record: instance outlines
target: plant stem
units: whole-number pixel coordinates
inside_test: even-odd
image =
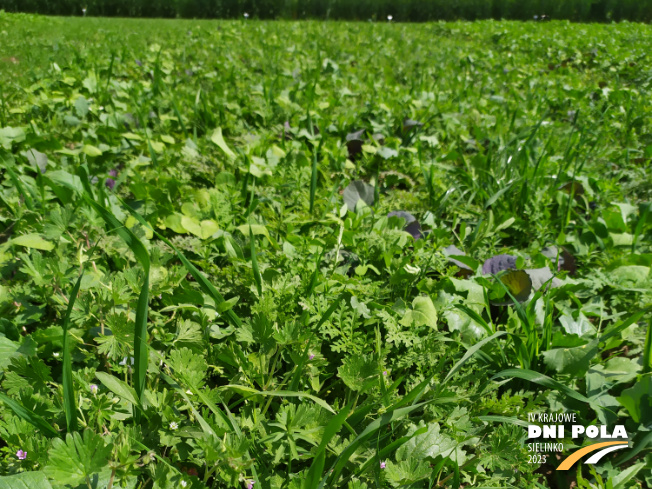
[[[116,468],[114,467],[111,474],[108,485],[107,484],[107,489],[112,489],[112,487],[116,472]]]

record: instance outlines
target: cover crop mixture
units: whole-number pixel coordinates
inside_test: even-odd
[[[539,488],[640,488],[652,486],[652,338],[650,334],[652,205],[651,27],[642,25],[588,25],[491,22],[417,25],[58,19],[0,13],[0,475],[0,488],[253,488],[257,489],[490,487]],[[532,464],[526,443],[529,413],[573,413],[577,425],[625,425],[632,444],[595,465],[578,464],[567,472],[556,471],[561,453]],[[585,442],[567,439],[568,450]]]

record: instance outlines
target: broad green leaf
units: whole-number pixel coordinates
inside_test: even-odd
[[[83,146],[82,151],[87,155],[91,157],[94,157],[101,156],[103,153],[100,149],[95,146],[87,144]]]
[[[569,373],[578,376],[582,376],[589,369],[589,359],[586,354],[591,345],[582,345],[582,346],[570,348],[558,348],[545,351],[541,353],[545,363],[548,368],[563,374]]]
[[[627,410],[634,421],[637,423],[641,422],[646,424],[652,421],[652,376],[649,374],[639,378],[639,380],[631,387],[622,391],[621,395],[617,399]]]
[[[89,111],[90,103],[85,97],[81,96],[75,101],[75,110],[78,117],[82,119],[85,118]]]
[[[436,331],[438,316],[437,311],[430,297],[424,296],[418,296],[413,300],[411,309],[407,310],[406,314],[400,321],[400,323],[406,326],[428,326]]]
[[[20,344],[11,340],[0,334],[0,372],[11,363],[11,358],[15,356],[19,355]]]
[[[574,319],[571,315],[567,314],[560,316],[559,321],[566,333],[570,335],[576,335],[580,337],[587,335],[594,335],[596,331],[595,327],[590,322],[585,315],[580,312],[577,319]]]
[[[367,206],[373,206],[374,202],[374,187],[362,181],[357,180],[352,182],[344,189],[343,196],[344,201],[351,212],[355,212],[358,201],[362,200]]]
[[[44,472],[25,472],[10,476],[0,477],[0,489],[52,489],[52,487],[48,481]]]
[[[208,239],[219,230],[218,224],[212,220],[202,220],[201,222],[195,218],[182,215],[180,221],[181,225],[185,230],[202,239]]]
[[[219,126],[211,135],[211,141],[219,147],[229,158],[234,159],[236,158],[236,154],[231,150],[225,141],[222,134],[222,130]]]
[[[134,405],[139,405],[138,398],[135,390],[123,381],[114,376],[104,372],[96,372],[96,376],[102,384],[119,397],[129,402]]]
[[[25,247],[30,248],[46,251],[50,251],[54,248],[54,244],[46,240],[39,235],[34,233],[25,234],[11,240],[11,243],[17,245]]]
[[[8,150],[11,150],[14,143],[19,143],[25,140],[26,135],[24,130],[19,127],[5,127],[0,129],[0,146]]]
[[[252,224],[244,224],[235,228],[239,231],[245,236],[249,236],[250,231],[255,236],[262,235],[266,237],[270,243],[274,248],[278,249],[279,245],[270,234],[266,226],[262,225]]]
[[[643,283],[650,278],[650,267],[634,265],[630,265],[628,266],[622,266],[617,268],[610,273],[611,278],[620,284],[637,286]]]

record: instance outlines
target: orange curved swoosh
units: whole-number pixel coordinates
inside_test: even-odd
[[[556,470],[568,470],[581,458],[585,455],[589,453],[608,446],[617,445],[621,445],[628,444],[628,442],[618,441],[611,442],[603,442],[590,445],[583,448],[573,453],[564,460],[559,466]]]

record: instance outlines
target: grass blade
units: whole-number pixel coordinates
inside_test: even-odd
[[[462,311],[472,319],[483,327],[487,333],[491,335],[493,333],[493,329],[480,315],[470,308],[463,304],[454,304],[455,307]],[[457,255],[455,258],[458,259]]]
[[[250,247],[253,273],[259,298],[259,300],[262,296],[262,280],[257,260],[257,256],[256,252],[255,241],[252,231],[251,226],[249,227]]]
[[[68,432],[73,432],[77,430],[77,413],[74,389],[72,375],[72,366],[70,340],[68,332],[69,330],[70,318],[82,281],[84,269],[83,268],[69,298],[68,305],[63,321],[62,330],[63,328],[63,370],[62,374],[63,394],[63,404]]]
[[[83,198],[103,219],[107,225],[119,235],[132,251],[144,269],[144,278],[136,309],[134,340],[134,381],[137,398],[141,401],[145,388],[147,367],[148,363],[147,328],[149,288],[150,261],[148,252],[142,242],[108,210],[84,193]],[[136,410],[135,420],[140,422],[140,411]]]
[[[314,487],[318,484],[318,480],[321,478],[325,464],[325,453],[327,445],[330,441],[339,431],[346,420],[351,410],[351,405],[348,405],[331,419],[325,429],[320,444],[317,449],[316,455],[309,469],[303,485],[303,489],[310,489]]]
[[[12,169],[7,166],[5,169],[9,175],[12,182],[20,194],[23,196],[25,204],[28,210],[34,211],[33,195],[31,195],[31,192],[26,191],[20,179],[16,173]]]
[[[333,465],[329,474],[322,479],[318,487],[320,489],[324,487],[330,477],[329,487],[334,487],[335,483],[338,479],[344,467],[351,456],[363,442],[368,439],[381,428],[406,416],[417,410],[422,408],[429,403],[425,402],[416,405],[398,409],[384,414],[369,424],[362,433],[355,438],[342,452]]]
[[[282,397],[290,397],[305,398],[310,400],[321,407],[334,414],[337,412],[325,401],[317,397],[307,393],[291,391],[279,391],[275,390],[269,391],[261,391],[247,386],[230,384],[221,387],[218,389],[230,389],[240,393],[247,392],[254,395]]]
[[[45,436],[52,437],[59,437],[60,435],[50,424],[45,421],[45,419],[28,409],[18,402],[10,398],[5,394],[0,392],[0,401],[5,403],[5,405],[11,409],[17,416],[33,425],[42,432]]]
[[[313,158],[311,172],[310,197],[310,202],[309,211],[312,215],[314,209],[314,205],[316,189],[317,181],[317,163],[318,153],[321,147],[321,141],[319,147],[313,151]]]
[[[62,374],[63,396],[63,403],[68,433],[77,431],[77,411],[73,381],[72,376],[72,368],[71,351],[69,333],[70,317],[79,292],[85,268],[86,262],[83,265],[79,276],[68,301],[68,306],[63,319],[63,370]],[[93,255],[100,242],[99,239],[89,253],[89,258]]]
[[[477,418],[482,421],[489,422],[506,423],[527,428],[530,424],[528,422],[514,417],[502,416],[487,415],[485,416],[478,416]]]
[[[647,330],[645,343],[643,355],[643,373],[649,373],[652,369],[652,319],[650,319],[649,324]]]
[[[213,297],[217,305],[226,302],[224,298],[219,292],[191,262],[166,238],[159,233],[139,214],[129,206],[122,202],[125,208],[138,220],[140,224],[151,230],[156,236],[173,249],[188,271],[195,279],[203,291]],[[242,323],[238,316],[230,309],[224,313],[226,318],[233,326],[240,328]]]
[[[545,375],[531,370],[519,369],[506,369],[494,375],[492,379],[507,377],[514,377],[538,384],[560,392],[573,399],[588,404],[592,402],[589,399],[557,381]]]

